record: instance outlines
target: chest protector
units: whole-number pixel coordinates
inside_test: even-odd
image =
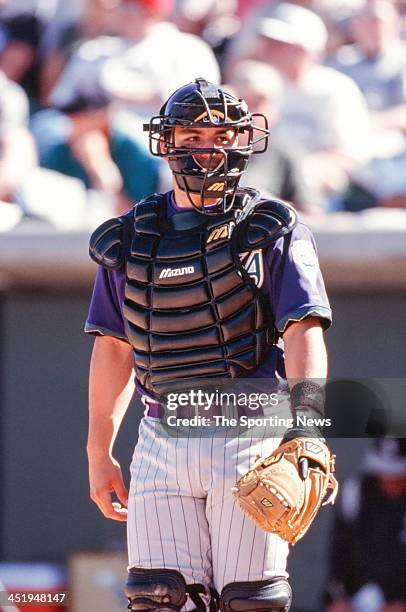
[[[195,211],[177,213],[168,218],[166,196],[157,193],[137,204],[132,215],[106,221],[92,236],[90,250],[92,258],[107,268],[125,266],[126,276],[125,297],[123,307],[127,338],[133,348],[136,377],[146,390],[160,393],[191,379],[229,379],[243,376],[258,368],[265,359],[273,338],[273,322],[269,314],[269,305],[241,263],[239,253],[268,246],[280,237],[291,231],[296,221],[296,215],[291,207],[280,201],[260,200],[257,191],[244,189],[237,194],[235,205],[229,213],[206,218]]]

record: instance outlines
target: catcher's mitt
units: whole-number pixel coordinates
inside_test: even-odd
[[[338,484],[333,474],[334,470],[335,457],[321,440],[314,438],[298,437],[282,444],[268,457],[257,459],[251,470],[238,481],[232,491],[239,506],[254,522],[262,530],[275,533],[293,545],[305,534],[315,517],[328,491],[332,491],[323,504],[334,503],[338,488]]]

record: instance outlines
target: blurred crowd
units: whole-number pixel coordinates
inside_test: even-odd
[[[276,0],[57,0],[0,0],[0,212],[12,201],[27,215],[56,222],[76,215],[79,204],[92,209],[106,207],[120,213],[151,191],[169,188],[171,182],[165,164],[150,155],[142,127],[174,89],[199,76],[224,85],[247,102],[251,111],[268,115],[272,136],[267,153],[252,158],[243,183],[293,202],[298,209],[315,216],[337,211],[357,211],[376,206],[406,208],[406,2],[402,0],[297,0],[283,3]]]
[[[406,532],[406,438],[376,438],[358,472],[342,482],[331,540],[329,576],[325,596],[325,612],[406,612],[406,582],[405,578]]]

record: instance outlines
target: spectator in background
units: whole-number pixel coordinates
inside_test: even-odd
[[[167,21],[175,6],[173,0],[122,0],[120,7],[123,16],[121,22],[121,36],[128,41],[128,47],[123,53],[104,63],[101,70],[100,85],[110,98],[131,105],[131,111],[143,120],[150,117],[158,106],[164,102],[172,91],[186,82],[194,80],[198,74],[215,83],[220,83],[220,73],[218,64],[210,47],[197,36],[181,32],[175,24]]]
[[[354,176],[355,183],[348,197],[348,206],[361,208],[369,205],[406,206],[406,43],[400,39],[400,17],[393,3],[385,0],[377,0],[366,4],[351,20],[350,29],[354,44],[342,47],[329,64],[352,78],[364,94],[370,113],[373,136],[371,152],[373,161]]]
[[[33,118],[32,127],[38,145],[42,165],[82,179],[87,186],[109,192],[116,197],[118,212],[128,209],[131,204],[157,189],[164,165],[148,153],[142,133],[142,121],[174,88],[199,74],[213,81],[219,81],[218,65],[210,48],[197,37],[181,33],[175,25],[166,21],[173,7],[173,0],[123,0],[113,7],[119,36],[101,36],[81,44],[66,66],[49,97],[54,110],[40,114]]]
[[[236,15],[242,26],[240,31],[231,43],[227,52],[228,56],[224,70],[224,76],[228,80],[234,63],[247,57],[247,51],[257,44],[257,37],[258,23],[263,19],[272,17],[279,0],[239,0]],[[336,48],[345,38],[345,32],[341,31],[348,16],[354,12],[357,7],[362,4],[364,0],[291,0],[290,4],[298,5],[309,9],[315,12],[328,24],[328,37],[326,51],[328,52],[331,47]]]
[[[271,134],[271,141],[265,154],[252,157],[242,180],[241,184],[245,186],[255,185],[262,193],[275,196],[292,202],[297,209],[307,212],[313,212],[312,197],[306,188],[305,182],[292,149],[284,151],[273,140],[272,134],[274,126],[277,125],[280,112],[280,105],[283,94],[283,83],[281,77],[277,71],[269,65],[253,60],[247,60],[236,63],[229,83],[230,89],[247,102],[248,106],[253,113],[262,113],[267,117]]]
[[[373,114],[373,118],[381,127],[406,130],[406,43],[400,39],[400,19],[394,4],[386,0],[379,0],[372,3],[366,3],[362,10],[351,19],[350,26],[350,31],[354,44],[341,47],[332,61],[331,65],[352,78],[364,94],[368,107]]]
[[[36,166],[37,160],[33,140],[27,128],[28,116],[28,100],[21,87],[8,79],[4,73],[0,72],[0,200],[0,204],[13,201],[16,192],[27,175]]]
[[[404,579],[406,548],[406,439],[384,439],[376,440],[376,448],[366,456],[364,475],[351,478],[344,481],[340,495],[333,536],[331,569],[327,592],[327,612],[406,612],[406,583]]]
[[[222,65],[224,56],[232,39],[236,34],[241,26],[241,20],[236,16],[237,6],[237,0],[223,0],[219,2],[216,0],[177,0],[176,5],[176,10],[173,19],[181,31],[200,36],[204,41],[208,43],[213,50],[220,65]]]
[[[240,0],[236,13],[237,17],[240,21],[240,29],[229,44],[222,69],[223,81],[228,82],[232,75],[235,64],[240,61],[247,59],[261,59],[254,54],[258,36],[257,32],[258,24],[263,18],[268,17],[273,13],[276,4],[276,0],[267,1],[261,0]]]
[[[273,138],[285,151],[290,148],[299,153],[303,173],[319,204],[328,209],[347,187],[349,174],[367,158],[369,130],[368,115],[362,94],[350,78],[330,68],[320,65],[319,61],[325,48],[327,32],[322,20],[313,12],[300,6],[284,2],[275,7],[270,16],[259,18],[256,25],[257,34],[255,44],[249,53],[251,57],[271,64],[281,73],[284,85],[279,121],[273,130]]]
[[[363,4],[365,0],[318,0],[315,4],[314,9],[323,20],[327,28],[328,34],[327,43],[325,53],[324,64],[329,66],[329,60],[332,55],[333,57],[339,48],[352,42],[351,34],[349,30],[349,23],[352,17],[360,8]]]
[[[47,8],[45,21],[46,21],[45,27],[41,41],[41,53],[46,56],[53,53],[58,47],[62,38],[68,33],[73,31],[80,26],[81,21],[88,8],[89,0],[40,0],[41,4]],[[117,0],[111,0],[112,3]],[[98,19],[95,15],[96,22]]]
[[[36,97],[37,90],[39,58],[38,49],[43,23],[39,13],[39,0],[0,0],[0,70],[10,79],[21,84],[30,97]]]
[[[100,36],[117,34],[117,11],[113,10],[118,0],[86,0],[80,20],[75,20],[72,15],[69,20],[66,16],[60,16],[58,9],[44,35],[44,56],[40,76],[40,93],[41,101],[46,106],[49,102],[49,96],[66,64],[79,47],[84,43]],[[59,20],[59,27],[54,23]],[[61,7],[59,2],[57,8]]]
[[[0,66],[8,77],[21,84],[29,97],[32,108],[37,111],[41,97],[41,85],[45,59],[53,54],[61,37],[61,33],[78,21],[89,0],[31,0],[0,0]]]
[[[0,232],[26,218],[34,219],[64,229],[77,229],[81,227],[92,227],[114,213],[105,198],[97,202],[90,200],[80,182],[57,173],[39,167],[34,141],[28,129],[28,99],[23,89],[0,72]]]

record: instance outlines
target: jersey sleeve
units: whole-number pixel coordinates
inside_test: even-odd
[[[300,222],[289,236],[278,240],[268,257],[271,279],[272,308],[276,327],[279,332],[283,333],[290,322],[299,321],[310,316],[318,317],[326,330],[330,325],[332,320],[332,314],[319,265],[316,245],[311,231]]]
[[[107,270],[100,266],[97,271],[94,287],[84,331],[90,334],[111,336],[127,341],[122,312],[122,306],[124,299],[125,276],[123,271]]]

